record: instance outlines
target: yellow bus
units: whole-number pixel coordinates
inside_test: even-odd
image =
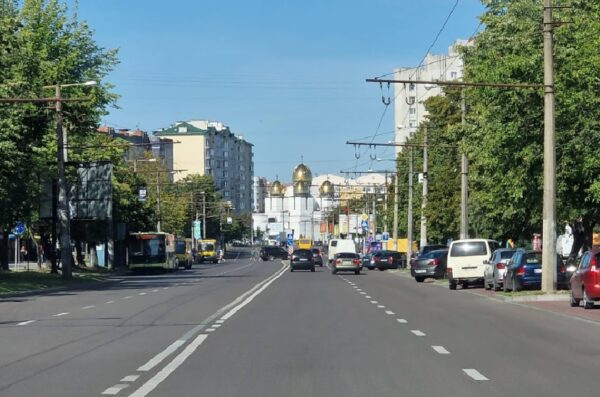
[[[129,269],[133,270],[154,268],[154,269],[177,270],[177,263],[175,253],[175,240],[174,235],[160,232],[150,232],[146,233],[133,233],[129,235],[127,255]]]
[[[298,248],[301,249],[311,249],[312,247],[312,240],[310,239],[299,239],[298,242]]]

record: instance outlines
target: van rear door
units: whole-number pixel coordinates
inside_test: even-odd
[[[463,242],[457,242],[453,243],[449,253],[449,258],[452,263],[452,270],[453,278],[483,278],[484,274],[484,266],[483,261],[489,259],[489,255],[486,241],[465,241]]]

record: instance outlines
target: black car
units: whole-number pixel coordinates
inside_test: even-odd
[[[313,257],[315,264],[321,267],[323,266],[323,261],[320,249],[318,248],[311,248],[312,254],[313,252]]]
[[[428,245],[422,246],[416,255],[413,253],[414,256],[410,259],[410,267],[414,266],[415,261],[432,251],[441,250],[447,250],[449,246],[438,244],[431,244],[433,245]]]
[[[272,260],[276,258],[283,259],[288,259],[289,255],[287,251],[281,247],[273,246],[266,246],[261,248],[259,255],[261,259],[265,261]]]
[[[378,270],[383,271],[387,269],[398,269],[402,260],[400,252],[394,251],[383,250],[372,254],[372,260],[373,264]]]
[[[431,251],[414,260],[411,266],[411,276],[414,277],[417,282],[423,282],[427,277],[438,278],[444,278],[446,273],[447,263],[447,256],[448,252],[447,248],[442,250],[437,250]]]
[[[311,272],[315,272],[315,263],[313,253],[310,249],[298,249],[293,251],[290,262],[290,271],[292,272],[296,270],[310,270]]]

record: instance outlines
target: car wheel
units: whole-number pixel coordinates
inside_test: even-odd
[[[290,271],[293,272],[294,272],[294,268],[292,267],[290,267]]]
[[[457,283],[455,282],[449,281],[449,289],[452,290],[456,290],[457,288]]]
[[[485,290],[489,290],[492,289],[492,285],[490,284],[484,279],[484,286]]]
[[[332,273],[333,274],[335,275],[337,272],[338,271],[334,268],[333,267],[331,271]]]
[[[416,277],[415,278],[416,282],[421,283],[423,283],[425,278],[420,276]]]
[[[355,270],[355,275],[360,275],[360,270]]]
[[[468,287],[469,283],[466,281],[465,280],[462,284],[462,289],[468,289]]]
[[[573,307],[578,307],[580,306],[580,302],[581,300],[574,297],[573,292],[571,289],[570,298],[570,306]]]
[[[594,307],[594,302],[588,298],[587,292],[584,287],[583,292],[583,303],[584,309],[590,309]]]
[[[377,269],[380,271],[385,271],[385,269],[380,267],[380,268]]]

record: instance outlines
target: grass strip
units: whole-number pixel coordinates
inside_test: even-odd
[[[80,273],[74,273],[72,279],[64,279],[61,275],[41,272],[2,272],[0,275],[0,295],[18,292],[53,288],[106,280],[108,276],[104,274],[88,272]]]

